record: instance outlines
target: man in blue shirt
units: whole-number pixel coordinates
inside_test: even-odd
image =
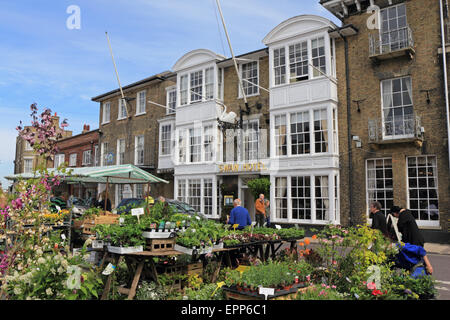
[[[234,199],[234,209],[231,210],[230,216],[228,222],[228,224],[235,225],[233,224],[237,224],[239,225],[237,229],[241,230],[248,226],[252,223],[248,210],[242,207],[241,206],[241,201],[240,199],[236,199],[235,201]]]

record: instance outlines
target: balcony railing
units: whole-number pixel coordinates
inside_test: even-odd
[[[400,56],[403,55],[407,55],[412,56],[414,53],[414,40],[412,31],[408,25],[407,27],[393,31],[381,33],[371,34],[369,36],[369,49],[370,57],[375,59],[382,60]]]
[[[421,117],[414,115],[403,116],[396,116],[388,120],[374,119],[376,120],[370,119],[368,122],[369,143],[378,143],[401,142],[397,140],[405,140],[409,141],[422,140],[423,136],[421,128]]]

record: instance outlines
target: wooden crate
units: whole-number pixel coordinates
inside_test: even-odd
[[[192,263],[187,265],[187,274],[189,275],[196,274],[200,276],[203,274],[203,263],[201,262],[197,263]]]
[[[119,222],[119,215],[115,214],[110,214],[106,215],[101,215],[94,218],[92,218],[86,219],[82,221],[83,229],[82,229],[83,234],[94,235],[95,233],[92,229],[97,225],[104,224],[108,225],[109,224],[118,224]]]
[[[146,239],[146,249],[147,251],[156,252],[161,252],[170,251],[174,250],[175,242],[175,238],[171,238],[173,239]]]
[[[253,295],[246,294],[243,292],[237,292],[234,290],[229,290],[225,289],[224,291],[225,291],[226,300],[264,300],[264,296],[260,295],[257,296]],[[304,292],[310,288],[311,287],[303,287],[305,288],[300,288],[295,291],[296,292],[291,292],[284,294],[276,296],[272,296],[268,297],[268,300],[296,300],[298,294]]]

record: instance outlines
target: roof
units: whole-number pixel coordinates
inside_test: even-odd
[[[48,169],[48,173],[62,176],[64,181],[70,183],[84,182],[87,183],[101,183],[124,184],[137,184],[160,183],[160,182],[168,184],[169,182],[151,174],[131,164],[127,164],[121,165],[99,167],[92,167],[70,168],[66,170],[66,174],[53,168]],[[27,173],[4,177],[9,180],[14,180],[39,178],[41,174]]]
[[[121,89],[126,90],[142,84],[156,80],[164,81],[165,80],[176,75],[174,73],[170,71],[165,71],[161,73],[141,80],[126,86]],[[104,98],[110,95],[115,94],[120,92],[120,89],[117,89],[113,90],[95,97],[91,98],[91,101],[98,102],[102,100]]]

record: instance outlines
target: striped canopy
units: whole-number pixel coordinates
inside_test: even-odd
[[[137,184],[160,183],[160,182],[168,184],[169,182],[153,175],[131,164],[127,164],[123,165],[96,167],[67,168],[65,173],[52,168],[47,170],[49,173],[64,177],[63,180],[69,183],[75,183],[79,182],[90,183],[101,183],[124,184]],[[17,181],[15,180],[26,179],[39,178],[40,174],[38,173],[23,173],[5,177],[7,179]]]

